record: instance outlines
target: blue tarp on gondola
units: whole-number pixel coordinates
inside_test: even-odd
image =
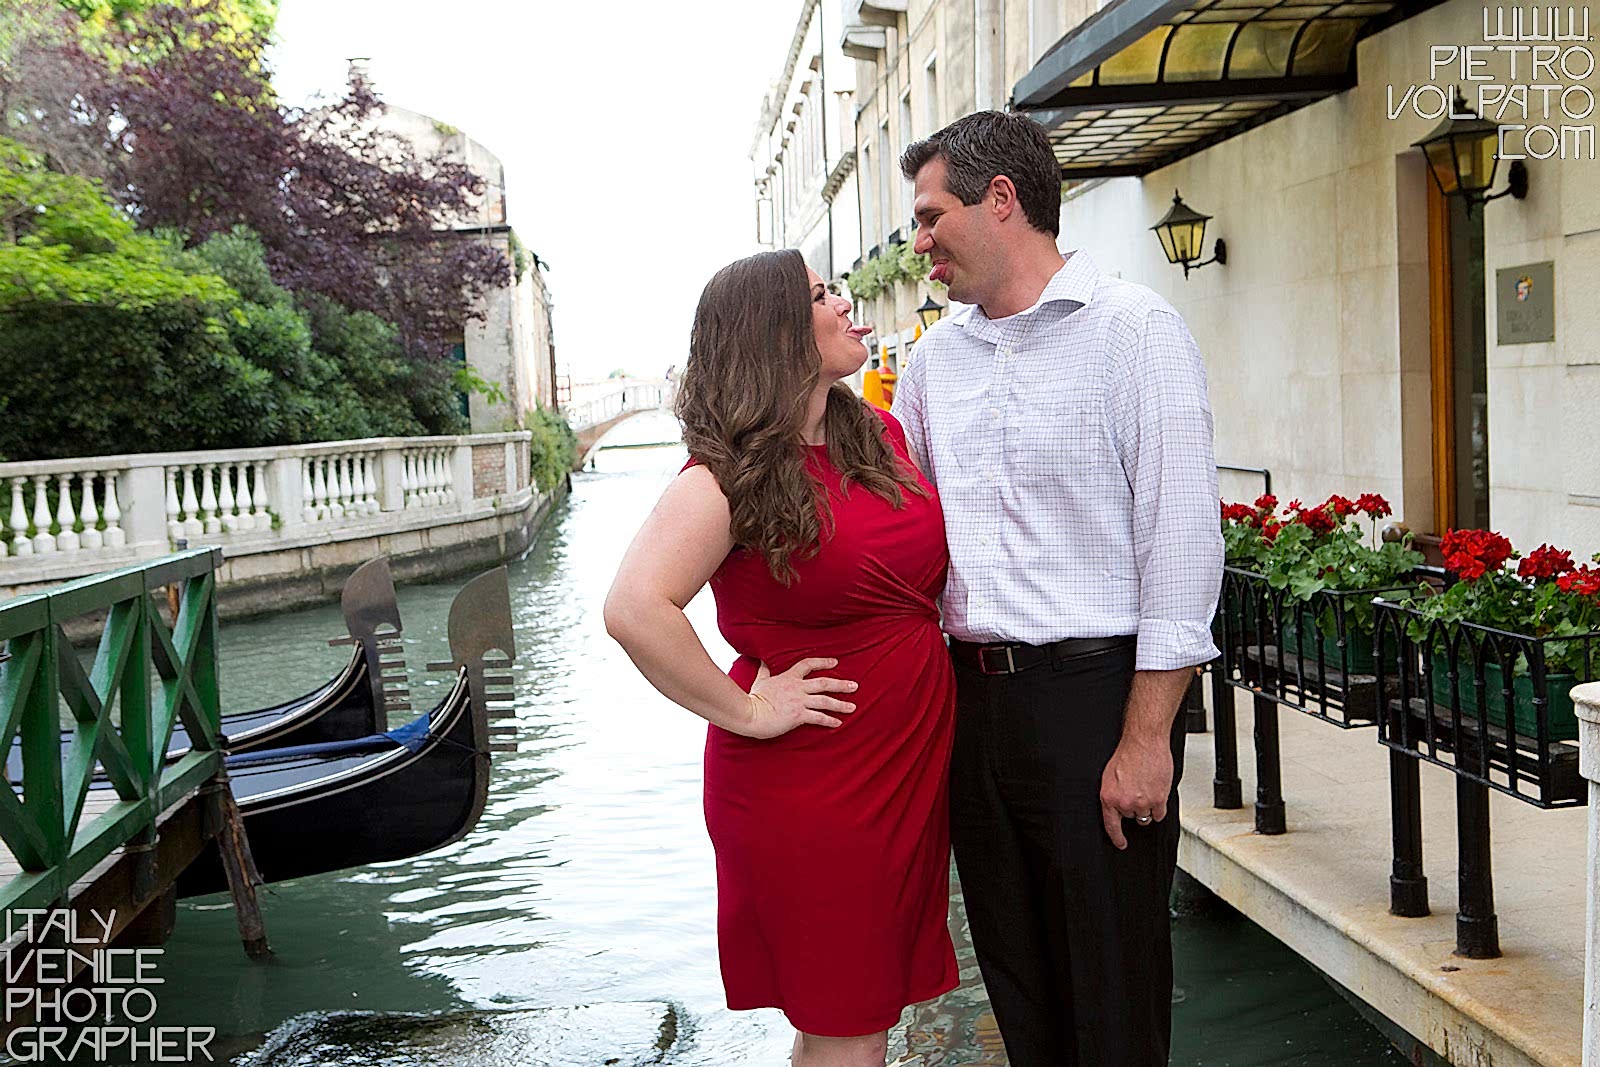
[[[345,755],[369,751],[379,751],[398,746],[413,752],[419,751],[427,739],[429,728],[429,716],[425,714],[387,733],[369,735],[361,738],[315,744],[262,749],[229,756],[226,762],[229,767],[297,757],[323,757]]]

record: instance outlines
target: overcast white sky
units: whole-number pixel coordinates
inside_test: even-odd
[[[292,105],[342,89],[349,56],[366,56],[376,89],[388,100],[459,127],[498,155],[507,167],[509,219],[527,245],[548,263],[558,359],[579,379],[621,367],[652,377],[685,360],[690,322],[701,287],[717,268],[754,250],[750,150],[763,92],[780,73],[802,0],[696,0],[695,4],[623,0],[281,0],[273,62],[279,93]]]

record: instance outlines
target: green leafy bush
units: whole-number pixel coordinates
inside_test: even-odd
[[[876,296],[886,288],[886,283],[883,278],[879,259],[875,257],[864,262],[861,267],[850,273],[847,280],[851,294],[858,299],[870,299]]]
[[[932,267],[931,257],[914,253],[912,243],[907,242],[891,246],[886,250],[864,262],[861,267],[847,276],[851,295],[858,299],[871,299],[902,281],[916,282],[926,278]]]
[[[184,270],[172,262],[170,242],[154,236],[135,233],[133,223],[108,201],[98,181],[49,171],[40,155],[14,141],[0,136],[0,313],[26,313],[33,309],[72,307],[143,311],[179,302],[193,305],[227,303],[234,295],[219,277]]]
[[[49,172],[35,153],[0,138],[0,381],[0,455],[20,459],[279,444],[376,436],[461,432],[449,369],[404,357],[395,328],[372,314],[351,312],[323,298],[299,299],[273,282],[260,241],[243,228],[217,235],[188,251],[175,234],[139,234],[93,181]]]
[[[541,492],[548,492],[565,479],[577,461],[577,437],[563,415],[541,406],[531,414],[528,427],[532,434],[530,445],[530,472],[535,484]]]

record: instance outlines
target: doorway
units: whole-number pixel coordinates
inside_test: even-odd
[[[1430,175],[1425,175],[1427,190],[1431,409],[1432,413],[1434,532],[1441,534],[1450,529],[1490,528],[1488,393],[1483,210],[1469,210],[1464,198],[1443,196]]]

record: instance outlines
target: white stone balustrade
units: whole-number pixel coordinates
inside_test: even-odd
[[[635,382],[624,380],[616,383],[601,383],[580,394],[575,391],[574,399],[562,405],[561,410],[574,430],[579,431],[606,421],[628,411],[639,411],[658,408],[669,402],[669,388],[667,382]]]
[[[21,464],[0,464],[0,544],[0,557],[44,556],[59,553],[64,555],[121,548],[127,543],[118,495],[118,471],[108,464],[78,469],[47,465],[30,474],[17,469]]]
[[[334,452],[307,456],[302,459],[299,482],[303,504],[301,510],[302,521],[309,524],[339,521],[356,521],[380,513],[378,474],[381,457],[378,450],[356,452]]]
[[[90,572],[165,553],[180,545],[218,544],[250,551],[316,534],[412,521],[447,521],[450,515],[484,510],[507,496],[502,489],[480,501],[473,498],[472,446],[491,444],[526,448],[531,434],[524,432],[418,438],[385,438],[282,447],[0,463],[0,585],[23,583],[37,575],[57,576]],[[512,493],[532,492],[526,483]]]
[[[402,455],[405,508],[432,508],[449,506],[461,499],[463,494],[457,491],[451,448],[433,446],[406,450]],[[465,491],[470,496],[470,465]]]
[[[164,467],[164,506],[168,539],[175,545],[180,541],[195,542],[207,535],[233,535],[273,529],[273,507],[270,503],[269,462],[261,459],[191,464],[169,464]]]

